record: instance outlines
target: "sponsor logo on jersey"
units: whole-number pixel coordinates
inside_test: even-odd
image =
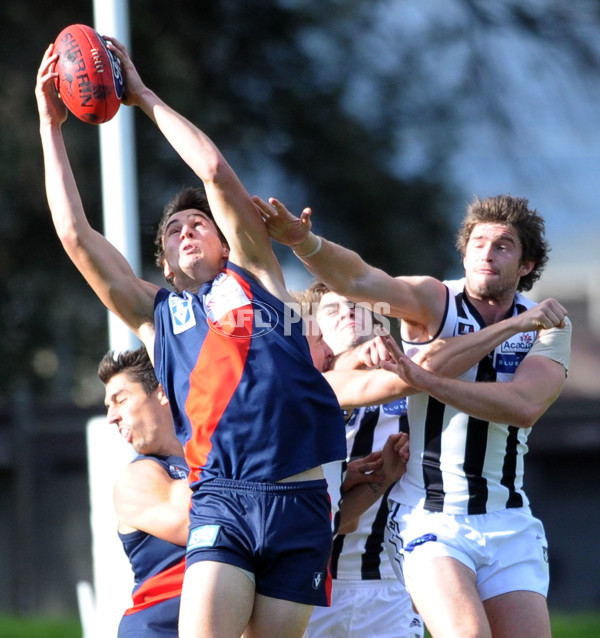
[[[515,353],[503,355],[499,354],[496,359],[495,371],[499,373],[514,373],[526,354],[522,352],[515,352]]]
[[[515,353],[519,352],[524,353],[528,352],[531,348],[535,337],[534,333],[529,332],[525,333],[522,333],[502,343],[500,349],[501,353]]]
[[[458,324],[457,332],[459,335],[471,333],[475,331],[475,327],[471,324],[469,324],[459,321]]]
[[[198,527],[192,530],[190,534],[187,546],[188,551],[198,548],[205,547],[209,547],[213,546],[217,538],[218,533],[220,529],[220,525],[210,524]]]
[[[402,398],[395,401],[382,405],[383,411],[385,414],[396,415],[400,415],[405,414],[407,409],[407,405],[406,398]]]
[[[210,291],[202,298],[210,320],[209,327],[214,331],[236,338],[260,337],[272,331],[278,323],[278,316],[275,310],[267,304],[256,300],[251,301],[235,278],[225,273],[221,273],[214,281]]]
[[[192,307],[192,297],[188,292],[184,292],[182,297],[175,293],[170,293],[168,300],[173,329],[173,334],[177,335],[195,326],[196,322]]]

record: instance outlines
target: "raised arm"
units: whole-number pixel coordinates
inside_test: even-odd
[[[517,368],[512,380],[508,382],[472,382],[444,377],[428,372],[401,353],[398,359],[399,366],[398,373],[404,380],[418,391],[425,392],[442,402],[452,406],[476,418],[528,428],[532,426],[558,397],[565,381],[571,332],[571,324],[567,321],[564,328],[555,328],[542,332],[539,347],[535,344]],[[552,333],[559,345],[548,346],[545,342],[544,332]]]
[[[323,374],[332,387],[342,407],[346,409],[389,402],[418,392],[406,380],[403,370],[399,365],[401,350],[391,335],[378,337],[351,350],[351,356],[339,359],[334,368]],[[542,302],[525,312],[492,325],[473,333],[445,339],[437,339],[415,353],[406,353],[411,359],[427,370],[446,377],[455,377],[464,373],[477,363],[503,341],[516,333],[533,331],[553,328],[561,329],[565,327],[566,309],[558,302],[551,298]],[[381,365],[386,369],[356,369],[357,363],[372,367]]]
[[[168,105],[143,83],[125,47],[115,39],[107,37],[109,47],[121,61],[126,87],[125,103],[131,106],[138,106],[157,126],[174,149],[203,182],[207,196],[215,220],[230,246],[230,260],[252,272],[271,292],[282,298],[289,299],[284,285],[282,272],[272,249],[268,233],[249,195],[236,174],[212,140],[195,125]]]
[[[383,271],[367,264],[357,253],[314,234],[311,230],[311,209],[306,208],[298,219],[277,199],[271,197],[268,202],[254,196],[254,201],[273,239],[290,247],[316,279],[322,281],[333,291],[355,301],[365,301],[374,305],[384,303],[389,305],[389,310],[384,313],[424,327],[424,337],[433,335],[439,327],[445,304],[445,287],[439,280],[429,277],[392,277]]]
[[[169,542],[186,546],[189,522],[190,489],[187,481],[183,479],[172,479],[158,463],[148,458],[128,464],[116,481],[113,493],[113,501],[121,532],[140,530]]]
[[[414,361],[428,370],[447,377],[459,376],[475,365],[485,356],[506,339],[518,333],[536,331],[553,328],[563,329],[567,320],[567,311],[556,299],[548,298],[527,311],[486,327],[479,331],[445,339],[438,338],[414,354],[408,350],[407,354]]]
[[[56,232],[67,254],[105,306],[119,317],[151,348],[153,338],[153,301],[158,287],[138,278],[122,254],[88,223],[67,154],[62,134],[62,126],[67,117],[67,109],[55,93],[54,82],[56,75],[53,70],[57,57],[50,46],[45,53],[37,74],[36,95],[40,120],[40,131],[44,160],[46,193]]]

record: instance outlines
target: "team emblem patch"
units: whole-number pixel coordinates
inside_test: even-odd
[[[459,321],[458,326],[457,333],[460,335],[472,333],[476,330],[475,329],[473,325],[463,322]]]
[[[180,479],[184,479],[188,478],[186,473],[183,469],[178,466],[170,464],[169,467],[169,473],[172,478]]]
[[[184,292],[182,297],[174,293],[169,296],[169,307],[173,329],[173,334],[179,334],[191,328],[196,325],[195,318],[192,307],[192,297],[188,292]]]
[[[321,586],[323,582],[324,578],[324,573],[322,572],[315,572],[313,576],[312,585],[313,589],[318,590]]]

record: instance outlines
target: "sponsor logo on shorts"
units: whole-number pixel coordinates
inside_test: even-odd
[[[430,533],[428,533],[411,541],[405,546],[405,551],[411,553],[416,547],[431,541],[437,541],[437,535]]]
[[[313,589],[318,590],[321,586],[324,580],[324,573],[322,572],[315,572],[313,576],[312,585]]]
[[[220,529],[220,525],[210,524],[198,527],[192,530],[189,537],[187,548],[188,551],[199,548],[206,547],[210,547],[214,545],[217,538],[218,533]]]

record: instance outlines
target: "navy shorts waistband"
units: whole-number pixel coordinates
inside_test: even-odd
[[[278,493],[327,490],[327,481],[322,479],[276,483],[245,481],[223,478],[213,478],[199,483],[197,490],[221,489],[225,488],[234,491],[251,491],[265,493]]]

